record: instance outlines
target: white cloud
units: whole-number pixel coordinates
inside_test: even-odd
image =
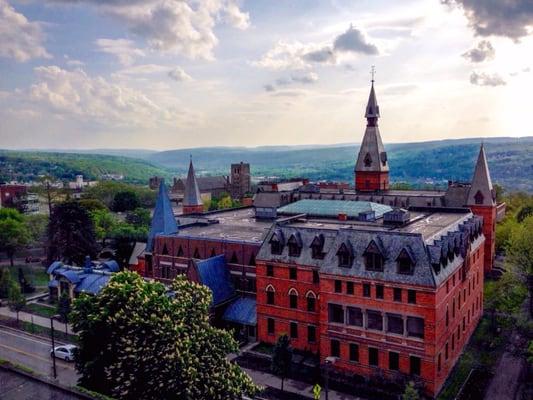
[[[175,68],[168,72],[168,76],[172,79],[178,82],[188,81],[192,80],[191,76],[188,75],[182,68],[178,67]]]
[[[495,55],[495,50],[490,41],[486,40],[483,40],[478,43],[476,47],[471,49],[461,55],[472,62],[477,63],[493,59]]]
[[[497,73],[491,74],[483,72],[478,73],[478,72],[473,71],[470,76],[470,83],[475,85],[484,86],[493,86],[491,87],[506,85],[506,81]]]
[[[125,39],[110,39],[102,38],[95,41],[99,51],[115,56],[121,64],[127,66],[132,64],[136,58],[145,56],[144,51],[136,47],[133,41]]]
[[[373,44],[369,43],[361,31],[357,29],[351,25],[347,31],[341,34],[335,38],[333,47],[335,51],[347,52],[360,53],[370,55],[374,55],[378,54],[378,48]]]
[[[5,0],[0,0],[0,57],[11,58],[19,62],[25,62],[31,59],[38,58],[52,58],[43,46],[44,36],[40,23],[30,21],[22,14],[18,12]]]
[[[121,127],[148,127],[177,124],[187,118],[187,112],[164,106],[157,103],[142,92],[128,87],[111,83],[102,77],[91,77],[82,70],[67,71],[57,66],[43,66],[35,68],[36,83],[31,86],[26,94],[28,102],[46,114],[50,114],[58,118],[92,123],[109,127],[114,126]]]
[[[97,6],[100,11],[126,24],[130,31],[146,40],[151,48],[163,51],[176,51],[190,58],[213,59],[213,50],[218,42],[214,29],[219,21],[223,21],[239,29],[246,29],[249,25],[249,15],[241,11],[236,0],[213,0],[205,1],[187,0],[181,1],[159,0],[133,0],[129,1],[121,0],[55,0],[56,3],[71,4],[78,4],[85,3]]]

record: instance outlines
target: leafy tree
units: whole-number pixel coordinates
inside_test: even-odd
[[[106,205],[100,200],[91,198],[83,198],[79,200],[79,204],[89,212],[93,212],[99,210],[106,210],[108,209]]]
[[[148,228],[151,223],[151,214],[149,210],[144,208],[137,208],[126,215],[126,222],[138,228]]]
[[[164,284],[146,281],[136,273],[126,271],[114,275],[107,286],[96,296],[81,295],[74,303],[70,318],[74,328],[79,336],[79,350],[75,365],[80,375],[79,384],[89,389],[121,399],[238,399],[244,394],[253,395],[258,389],[240,367],[227,359],[227,353],[238,351],[238,345],[229,332],[215,328],[209,324],[209,312],[212,296],[209,289],[201,285],[188,281],[183,276],[177,277],[172,286],[175,296],[169,296]]]
[[[528,217],[532,215],[533,215],[533,205],[528,205],[521,207],[516,216],[516,220],[520,223],[521,223]]]
[[[108,181],[103,181],[89,188],[85,192],[85,197],[90,198],[97,199],[103,202],[108,208],[112,208],[113,202],[117,193],[124,191],[132,191],[136,193],[142,207],[153,207],[155,204],[156,192],[146,187],[128,184],[122,182]]]
[[[25,223],[24,216],[14,209],[2,208],[0,211],[0,250],[5,251],[10,260],[11,267],[14,265],[14,256],[17,250],[23,247],[29,243],[31,238],[29,230]]]
[[[59,259],[69,263],[74,263],[81,265],[88,254],[93,259],[97,252],[97,246],[93,224],[87,211],[75,201],[71,201],[56,205],[53,209],[48,228],[48,256],[49,262]]]
[[[125,268],[127,265],[136,241],[146,241],[148,234],[148,227],[138,228],[128,224],[122,223],[116,225],[113,230],[109,234],[109,236],[114,242],[113,246],[115,250],[115,259],[121,268]]]
[[[517,227],[518,223],[514,218],[506,218],[503,222],[496,224],[496,233],[495,237],[496,249],[498,251],[505,251],[508,244],[509,239],[513,229]]]
[[[19,267],[18,270],[18,280],[21,290],[22,293],[31,293],[35,292],[35,287],[27,280],[21,267]]]
[[[495,193],[496,201],[499,203],[505,200],[504,199],[505,190],[502,186],[498,184],[494,184],[493,187],[495,191]]]
[[[405,389],[404,393],[402,397],[403,400],[418,400],[421,398],[420,397],[413,381],[410,381],[407,385]]]
[[[48,224],[49,220],[49,216],[42,214],[30,214],[25,217],[28,230],[31,238],[31,242],[35,244],[40,244],[46,242],[46,228]]]
[[[0,270],[0,298],[7,298],[9,295],[9,291],[13,281],[12,280],[9,269],[6,267],[1,267]]]
[[[271,371],[276,375],[280,377],[281,381],[281,391],[285,390],[284,389],[284,381],[288,376],[290,371],[292,359],[292,349],[290,345],[290,341],[289,337],[285,333],[279,337],[277,342],[274,348],[271,365]]]
[[[57,313],[61,318],[65,325],[65,331],[66,335],[68,333],[67,331],[69,316],[71,309],[71,304],[70,299],[67,293],[63,292],[60,297],[59,300],[57,308]]]
[[[140,202],[137,194],[133,191],[129,190],[124,190],[126,191],[121,191],[116,194],[113,201],[111,209],[116,212],[122,212],[134,210],[140,206]]]
[[[93,223],[96,236],[97,239],[102,241],[102,245],[104,245],[105,240],[118,223],[117,219],[109,210],[105,209],[99,209],[90,212],[90,216]]]
[[[321,392],[322,389],[319,384],[315,384],[313,387],[313,392],[314,400],[320,400]]]
[[[8,299],[8,306],[12,311],[16,312],[17,318],[17,323],[19,320],[19,312],[23,309],[26,304],[26,300],[25,296],[21,293],[21,289],[19,285],[12,281],[12,282],[9,288]]]

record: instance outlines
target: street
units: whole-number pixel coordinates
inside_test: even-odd
[[[53,377],[52,360],[50,355],[51,345],[51,341],[26,334],[19,331],[3,327],[0,327],[0,358],[28,368],[38,374]],[[77,375],[75,371],[74,363],[68,363],[62,360],[57,359],[56,364],[57,368],[58,382],[66,386],[74,386],[77,382]],[[56,345],[61,344],[56,341]]]

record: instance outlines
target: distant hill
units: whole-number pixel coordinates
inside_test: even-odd
[[[209,147],[163,151],[159,152],[138,150],[89,150],[81,153],[67,153],[27,151],[0,151],[0,179],[8,179],[10,171],[37,173],[51,173],[63,179],[71,179],[79,173],[96,180],[102,173],[121,173],[130,182],[146,183],[150,176],[157,175],[170,178],[174,175],[186,175],[190,155],[192,155],[197,173],[202,175],[229,174],[230,164],[242,161],[251,163],[252,174],[256,177],[287,177],[304,176],[314,180],[338,180],[352,182],[354,164],[359,148],[357,144],[338,144],[325,146],[317,145],[293,146],[266,146],[253,148],[239,147]],[[493,181],[502,185],[508,190],[520,190],[533,192],[533,137],[519,138],[480,138],[408,143],[386,144],[390,166],[392,181],[423,185],[427,182],[445,186],[447,179],[467,181],[471,178],[480,143],[484,140]],[[100,151],[108,155],[86,153]]]

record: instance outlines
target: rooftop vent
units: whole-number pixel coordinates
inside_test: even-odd
[[[358,216],[358,220],[361,221],[375,221],[376,218],[375,211],[371,210],[367,210],[369,211],[364,211],[359,213]]]
[[[410,213],[408,210],[401,208],[396,208],[388,212],[383,215],[384,220],[384,224],[395,225],[402,225],[407,223],[410,219]]]

